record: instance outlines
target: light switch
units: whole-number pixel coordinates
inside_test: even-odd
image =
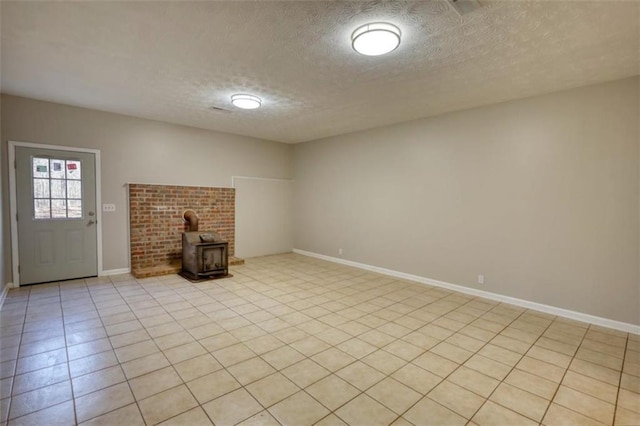
[[[113,212],[117,209],[116,208],[115,204],[103,204],[103,212]]]

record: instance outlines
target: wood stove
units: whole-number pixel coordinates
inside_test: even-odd
[[[217,232],[209,231],[204,232],[198,231],[182,233],[182,247],[183,251],[181,275],[190,280],[202,280],[222,277],[228,275],[228,242],[224,241]]]

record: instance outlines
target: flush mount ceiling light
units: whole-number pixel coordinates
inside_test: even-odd
[[[255,109],[260,107],[262,102],[259,97],[248,94],[235,94],[231,96],[231,101],[233,105],[239,108],[244,109]]]
[[[369,56],[376,56],[385,54],[394,50],[399,46],[401,39],[401,32],[399,28],[393,24],[381,22],[366,24],[358,28],[353,32],[351,37],[353,49],[361,54]]]

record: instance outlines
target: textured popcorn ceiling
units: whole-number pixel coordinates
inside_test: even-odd
[[[483,8],[461,18],[445,0],[428,1],[333,1],[89,2],[1,2],[1,48],[2,92],[11,94],[290,143],[306,141],[497,102],[560,90],[639,74],[639,1],[481,1]],[[397,50],[380,58],[357,55],[350,46],[350,32],[363,23],[382,20],[394,22],[403,31],[403,42]],[[236,110],[228,100],[234,92],[250,92],[263,98],[263,108],[251,111]],[[233,110],[229,112],[209,110],[212,105]]]

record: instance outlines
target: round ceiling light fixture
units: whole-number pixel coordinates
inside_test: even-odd
[[[262,100],[258,97],[253,95],[247,94],[235,94],[231,96],[231,101],[233,105],[239,108],[244,109],[255,109],[261,107]]]
[[[399,28],[393,24],[381,22],[371,23],[359,27],[353,32],[351,37],[353,49],[361,54],[369,56],[376,56],[388,53],[396,49],[399,45],[401,41],[401,32]]]

